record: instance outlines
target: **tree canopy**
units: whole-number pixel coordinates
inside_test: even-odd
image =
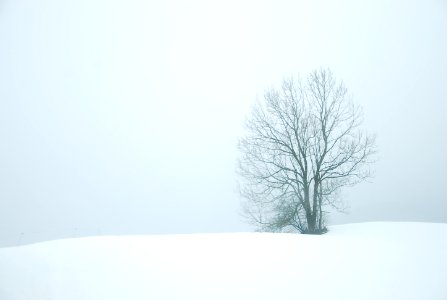
[[[240,158],[237,170],[241,177],[240,191],[244,199],[244,213],[248,220],[257,225],[261,230],[278,231],[291,226],[302,233],[320,233],[325,231],[326,206],[341,209],[342,202],[338,196],[340,189],[357,183],[370,176],[370,165],[375,149],[375,138],[361,129],[362,115],[361,108],[352,101],[344,84],[337,81],[330,70],[321,69],[311,72],[306,80],[292,78],[284,79],[280,89],[273,88],[264,93],[264,101],[258,101],[253,108],[251,116],[246,123],[247,134],[239,141]]]

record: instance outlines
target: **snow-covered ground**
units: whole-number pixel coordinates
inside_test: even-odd
[[[183,299],[257,299],[332,299],[406,299],[447,299],[447,224],[417,223],[360,223],[330,227],[330,233],[323,236],[288,234],[250,233],[143,236],[103,236],[60,240],[0,249],[0,300],[66,300]]]

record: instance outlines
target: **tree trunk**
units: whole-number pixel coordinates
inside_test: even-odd
[[[308,228],[308,233],[315,233],[316,231],[316,213],[312,213],[308,219],[307,218]]]
[[[305,182],[304,193],[304,208],[306,216],[307,227],[307,231],[309,232],[313,232],[315,228],[315,222],[311,221],[313,220],[313,214],[312,207],[310,201],[310,195],[309,188],[307,184],[307,182]]]
[[[318,212],[319,214],[319,223],[318,228],[321,232],[322,230],[322,199],[323,195],[322,194],[322,186],[320,182],[319,189],[319,196],[318,194],[319,204],[318,202],[319,208]]]
[[[320,194],[318,193],[320,184],[318,178],[314,178],[314,184],[312,201],[313,199],[312,205],[312,209],[311,218],[308,222],[309,231],[310,233],[314,233],[321,228],[317,228],[317,224],[318,210],[317,211],[319,198],[318,195]]]

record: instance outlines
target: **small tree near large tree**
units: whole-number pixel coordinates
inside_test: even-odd
[[[343,83],[336,80],[330,70],[321,69],[311,72],[306,80],[290,78],[283,80],[281,89],[271,89],[264,94],[264,101],[257,101],[246,124],[246,134],[239,142],[240,157],[238,167],[238,172],[241,178],[240,185],[240,192],[244,199],[244,214],[249,221],[257,225],[261,230],[272,231],[281,231],[287,228],[293,228],[302,233],[324,233],[326,229],[325,220],[329,208],[341,209],[343,203],[338,194],[342,187],[354,185],[370,176],[369,168],[375,149],[374,136],[369,135],[361,129],[362,115],[360,108],[353,103]]]

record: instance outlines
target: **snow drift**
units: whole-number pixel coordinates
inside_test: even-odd
[[[145,236],[105,236],[60,240],[0,249],[0,300],[75,300],[93,299],[97,300],[148,299],[282,299],[406,299],[447,299],[447,258],[447,224],[415,223],[361,223],[331,227],[328,234],[320,236],[289,234],[254,233]]]

